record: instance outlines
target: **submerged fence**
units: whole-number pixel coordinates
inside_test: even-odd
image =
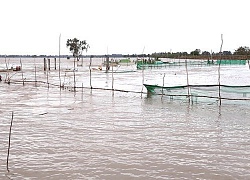
[[[248,64],[250,70],[250,65],[249,61],[243,60],[232,60],[202,61],[197,64],[202,65],[218,65],[218,84],[189,84],[189,75],[188,66],[198,65],[195,63],[189,62],[188,63],[186,59],[184,62],[174,62],[179,65],[184,64],[186,68],[186,85],[172,86],[164,86],[165,80],[165,73],[163,79],[163,86],[148,84],[143,84],[147,89],[149,95],[155,94],[153,95],[169,96],[171,99],[176,98],[188,99],[189,101],[196,102],[199,100],[210,99],[214,99],[221,104],[221,100],[247,101],[250,102],[250,85],[225,85],[221,84],[221,65],[244,65]]]
[[[199,97],[199,100],[209,99],[222,100],[222,99],[227,100],[237,100],[242,101],[242,100],[250,102],[250,85],[242,86],[219,85],[193,85],[175,86],[167,87],[154,85],[150,85],[144,84],[144,85],[147,89],[149,94],[160,95],[168,96],[172,98],[174,97],[178,98],[189,98],[193,101],[197,102]],[[219,96],[219,92],[220,90],[220,94]]]
[[[68,68],[69,61],[66,66],[60,67],[60,61],[56,61],[53,63],[53,67],[42,61],[30,63],[27,69],[23,69],[24,64],[20,58],[21,68],[17,71],[12,71],[0,72],[2,76],[2,81],[11,84],[20,84],[24,85],[29,84],[34,84],[35,86],[42,85],[46,86],[48,88],[53,87],[57,87],[61,89],[66,89],[72,91],[76,91],[80,89],[95,89],[125,92],[139,93],[144,94],[149,93],[151,94],[168,96],[176,99],[180,97],[190,99],[193,101],[199,101],[199,99],[213,99],[221,101],[222,99],[229,100],[250,101],[250,85],[238,86],[234,86],[220,83],[220,81],[216,84],[189,84],[189,71],[188,67],[196,65],[197,61],[195,62],[187,60],[180,62],[175,60],[179,67],[180,66],[185,65],[186,77],[186,85],[180,86],[171,86],[165,87],[164,84],[166,74],[164,74],[163,82],[162,86],[151,84],[144,84],[144,76],[147,69],[138,69],[135,71],[125,71],[119,75],[124,81],[131,81],[130,77],[141,79],[140,84],[134,84],[137,86],[143,87],[144,85],[147,89],[147,92],[138,89],[127,90],[125,89],[115,88],[115,81],[121,81],[116,79],[114,75],[115,71],[113,65],[108,72],[108,73],[99,69],[95,68],[97,64],[93,63],[92,59],[89,60],[89,64],[81,66],[84,71],[77,72],[75,69]],[[210,66],[215,65],[245,65],[249,64],[249,61],[243,60],[230,61],[222,60],[208,65]],[[111,81],[112,86],[100,87],[95,86],[93,80],[104,77],[111,73],[112,76],[104,81]],[[128,74],[130,73],[137,73],[133,77]],[[85,84],[78,81],[84,78]],[[164,68],[170,67],[172,65],[168,64]],[[155,71],[158,71],[158,66]],[[88,73],[88,77],[84,77],[87,75]]]

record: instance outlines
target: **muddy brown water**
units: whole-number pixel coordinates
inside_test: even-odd
[[[30,82],[20,83],[0,83],[0,101],[1,105],[0,114],[0,179],[151,179],[250,179],[250,139],[250,106],[243,103],[231,103],[223,102],[221,107],[216,103],[196,103],[192,104],[182,101],[159,96],[149,96],[145,93],[124,92],[86,88],[73,91],[69,88],[61,89],[52,85],[60,83],[58,76],[58,70],[51,70],[48,80],[51,84],[48,88],[47,84]],[[140,92],[142,88],[142,71],[127,73],[113,74],[114,82],[114,88]],[[27,81],[36,79],[47,82],[47,75],[43,70],[43,59],[22,59],[24,75]],[[166,73],[170,74],[169,79],[176,77],[176,81],[185,82],[185,68],[178,67],[169,69],[144,70],[144,80],[150,82]],[[112,74],[92,71],[92,87],[112,88]],[[233,76],[233,72],[242,72],[246,77],[248,71],[246,66],[231,66],[225,68],[224,75],[230,71],[228,76],[232,76],[231,80],[247,83],[247,79]],[[88,67],[80,67],[78,72],[76,72],[77,86],[89,87],[89,74]],[[9,163],[9,174],[6,169],[6,161],[8,145],[9,130],[12,112],[14,112]],[[61,82],[71,86],[73,82],[73,74],[63,72]],[[191,67],[190,71],[191,77],[199,79],[195,74],[204,67]],[[22,72],[13,72],[12,80],[22,80]],[[204,73],[214,75],[217,70],[211,71],[205,68]],[[66,68],[73,63],[68,62],[61,67]],[[212,81],[211,77],[207,77],[206,81]],[[2,77],[5,78],[6,74],[1,72]],[[158,84],[163,81],[158,78]],[[19,63],[19,60],[10,60]]]

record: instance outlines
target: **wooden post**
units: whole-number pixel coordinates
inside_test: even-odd
[[[5,60],[6,68],[7,71],[9,69],[8,66],[6,58],[6,54],[5,56]]]
[[[164,92],[165,80],[165,72],[163,78],[162,93],[162,97],[160,98],[163,98]]]
[[[219,97],[219,102],[220,104],[219,105],[221,106],[221,92],[220,77],[220,73],[221,59],[222,53],[223,39],[223,34],[221,34],[221,42],[220,53],[220,57],[218,71],[218,77],[219,91],[219,95],[218,93]]]
[[[50,70],[50,59],[48,59],[48,70]]]
[[[49,84],[48,75],[48,71],[46,71],[47,75],[47,80],[48,90],[49,88]]]
[[[143,89],[143,85],[144,87],[143,83],[144,85],[144,67],[142,65],[142,83],[141,96],[142,98]],[[145,45],[142,52],[143,56],[143,63],[144,61],[144,55]]]
[[[12,110],[12,117],[10,126],[9,135],[8,149],[7,158],[7,170],[9,173],[9,165],[8,167],[9,163],[9,157],[10,149],[11,135],[12,126],[14,114]]]
[[[142,83],[141,96],[143,92],[143,88],[144,84],[143,86],[144,82],[144,67],[142,67]]]
[[[6,83],[10,84],[10,77],[11,79],[8,69],[9,71],[9,59],[7,64],[6,56],[5,54],[5,59],[6,69],[7,71],[5,81]],[[12,68],[11,67],[11,69],[12,69]]]
[[[108,72],[110,68],[109,62],[109,58],[110,57],[106,56],[106,74]]]
[[[22,74],[23,85],[24,87],[24,81],[23,74],[23,70],[21,58],[20,57],[20,62]]]
[[[55,67],[54,67],[56,71],[56,58],[54,58],[55,62]]]
[[[112,69],[112,92],[114,90],[113,85],[114,87],[114,83],[113,70],[113,66],[114,60],[111,61],[112,65],[111,63]]]
[[[60,68],[61,65],[60,64],[61,63],[60,58],[60,53],[61,39],[61,35],[60,33],[59,39],[59,74],[60,88],[61,91],[61,73],[60,75],[61,68],[60,70],[61,66]]]
[[[82,93],[81,98],[83,102],[83,82],[82,84]]]
[[[47,68],[46,65],[46,58],[44,58],[44,70],[45,72]]]
[[[76,68],[75,63],[75,57],[74,60],[74,67],[73,71],[74,79],[74,91],[76,91],[76,84],[75,71]]]
[[[37,86],[37,82],[36,73],[36,64],[35,66],[35,86]]]
[[[185,64],[187,77],[187,82],[188,94],[189,102],[190,100],[190,91],[189,82],[188,71],[187,64],[187,60],[185,60]]]
[[[90,62],[89,66],[90,76],[90,87],[92,90],[92,82],[91,78],[92,78],[91,74],[92,70],[91,72],[92,59],[92,56],[90,56]]]

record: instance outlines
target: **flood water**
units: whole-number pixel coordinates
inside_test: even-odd
[[[59,72],[51,64],[51,69],[48,73],[43,71],[43,59],[22,59],[23,72],[0,73],[3,79],[7,76],[11,78],[11,83],[0,82],[0,117],[0,179],[11,179],[15,180],[24,179],[214,179],[250,179],[250,106],[244,103],[223,101],[221,106],[216,103],[197,102],[193,104],[184,101],[158,96],[148,96],[142,82],[162,84],[162,78],[165,73],[165,84],[169,85],[186,83],[185,67],[175,67],[160,69],[137,70],[129,73],[105,73],[101,71],[92,71],[91,82],[93,88],[114,89],[123,90],[127,92],[97,89],[90,89],[90,79],[87,59],[75,74],[76,84],[76,92],[69,88],[61,89],[56,85],[60,84]],[[250,85],[250,71],[247,66],[223,66],[221,79],[224,84]],[[191,84],[200,81],[207,83],[217,83],[217,67],[205,67],[189,67]],[[63,59],[61,63],[61,83],[70,86],[74,84],[73,72],[64,72],[65,68],[72,67],[72,60]],[[9,161],[9,173],[6,169],[6,161],[8,148],[9,132],[12,115],[12,111],[14,116],[11,137],[11,143]],[[6,59],[10,63],[20,64],[19,59]],[[101,60],[93,60],[93,66],[98,66]],[[128,66],[116,68],[128,70],[135,67]],[[1,59],[1,65],[5,66],[5,59]],[[50,86],[39,81],[48,82]]]

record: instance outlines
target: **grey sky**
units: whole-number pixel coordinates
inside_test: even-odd
[[[249,9],[250,1],[246,0],[136,0],[0,0],[0,15],[1,19],[0,42],[0,54],[34,54],[38,55],[45,54],[58,54],[59,48],[59,36],[61,33],[61,54],[70,54],[65,44],[67,39],[75,37],[82,40],[86,40],[91,45],[88,54],[105,54],[120,53],[125,54],[142,53],[144,48],[144,53],[162,52],[169,51],[175,52],[180,51],[185,51],[189,52],[199,47],[203,51],[219,51],[221,42],[220,38],[222,33],[224,38],[223,50],[228,50],[233,51],[240,46],[250,46],[250,40]]]

